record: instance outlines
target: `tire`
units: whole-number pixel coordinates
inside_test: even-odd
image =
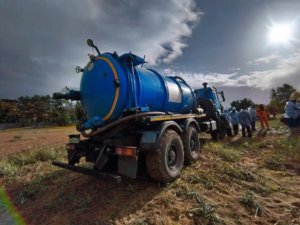
[[[184,154],[185,160],[184,160],[187,165],[188,165],[196,161],[200,158],[201,148],[200,142],[197,129],[193,126],[189,126],[186,131],[186,132],[183,133],[182,138],[184,149]]]
[[[172,181],[179,177],[184,163],[184,156],[183,145],[180,137],[175,131],[171,130],[166,130],[162,136],[159,143],[159,151],[146,154],[146,159],[147,171],[151,178],[157,181],[165,183]]]
[[[227,125],[226,121],[225,121],[221,119],[218,124],[217,129],[218,130],[214,130],[211,134],[212,138],[215,140],[220,140],[224,139],[227,133],[227,129],[226,131]]]

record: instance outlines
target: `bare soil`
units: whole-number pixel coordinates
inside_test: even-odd
[[[76,129],[73,125],[68,127],[64,127],[38,128],[34,129],[30,128],[18,128],[14,129],[0,130],[0,157],[3,156],[26,150],[29,150],[41,148],[47,146],[60,145],[68,141],[68,135],[73,133],[77,133]]]
[[[48,224],[71,225],[105,225],[112,224],[153,225],[168,224],[172,225],[227,224],[300,224],[300,158],[282,154],[278,152],[277,148],[287,148],[287,153],[291,146],[295,152],[300,152],[299,145],[291,145],[281,146],[289,138],[284,134],[268,132],[263,136],[257,136],[251,139],[238,137],[228,138],[222,143],[216,143],[206,139],[202,140],[203,151],[200,161],[185,168],[181,177],[174,182],[166,185],[162,185],[153,181],[146,176],[142,176],[137,180],[133,180],[124,178],[121,184],[101,180],[53,167],[48,162],[40,163],[38,169],[34,166],[25,168],[27,172],[22,174],[30,179],[20,179],[14,183],[2,182],[15,205],[27,223],[33,225]],[[1,154],[10,154],[28,149],[36,143],[40,146],[65,143],[67,134],[74,133],[74,127],[67,128],[54,128],[27,130],[17,130],[1,132]],[[22,136],[20,140],[11,142],[16,135]],[[279,161],[272,161],[274,156],[279,157]],[[223,149],[232,149],[232,154],[229,150],[222,153]]]

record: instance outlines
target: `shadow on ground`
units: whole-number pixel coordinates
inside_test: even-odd
[[[111,224],[117,219],[121,219],[135,212],[140,209],[158,195],[162,189],[159,184],[147,179],[131,180],[124,180],[119,184],[109,181],[104,181],[91,177],[67,171],[60,170],[51,174],[51,176],[26,186],[18,187],[8,190],[13,199],[15,205],[19,208],[22,215],[28,224],[74,224],[78,225],[83,224]]]

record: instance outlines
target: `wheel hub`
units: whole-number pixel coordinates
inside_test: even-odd
[[[172,145],[169,150],[168,153],[168,165],[170,168],[175,166],[176,162],[176,147]]]
[[[190,143],[190,147],[191,151],[195,151],[195,142],[194,138],[191,138]]]

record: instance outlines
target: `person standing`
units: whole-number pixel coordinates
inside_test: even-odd
[[[228,137],[229,137],[233,136],[232,131],[232,126],[231,119],[229,114],[229,110],[228,109],[224,109],[223,115],[226,121],[228,126],[227,127],[226,132]]]
[[[229,117],[230,115],[231,122],[233,129],[233,130],[235,137],[238,133],[239,129],[239,120],[238,113],[235,107],[234,106],[230,112],[229,113]]]
[[[285,112],[284,116],[288,119],[288,126],[292,128],[297,127],[298,125],[299,115],[299,109],[300,109],[298,105],[297,106],[297,101],[296,97],[292,96],[291,96],[289,101],[286,102],[285,108]]]
[[[297,109],[297,116],[296,123],[299,128],[300,126],[300,92],[298,91],[296,91],[292,93],[290,97],[291,98],[297,101],[296,102],[296,104],[295,102]]]
[[[244,137],[246,136],[246,132],[247,130],[248,137],[252,137],[251,126],[251,118],[249,112],[245,109],[247,108],[243,108],[239,113],[238,115],[239,121],[242,127],[242,136]]]
[[[266,110],[264,105],[262,104],[260,104],[258,109],[257,111],[257,115],[260,121],[261,127],[263,130],[266,126],[269,131],[270,128],[268,118],[269,116],[269,112]]]
[[[300,128],[300,97],[296,100],[297,112],[297,124]]]
[[[251,105],[248,109],[249,115],[250,113],[251,121],[251,127],[252,131],[256,131],[256,130],[255,126],[257,117],[256,115],[256,111],[254,107],[252,106]]]

